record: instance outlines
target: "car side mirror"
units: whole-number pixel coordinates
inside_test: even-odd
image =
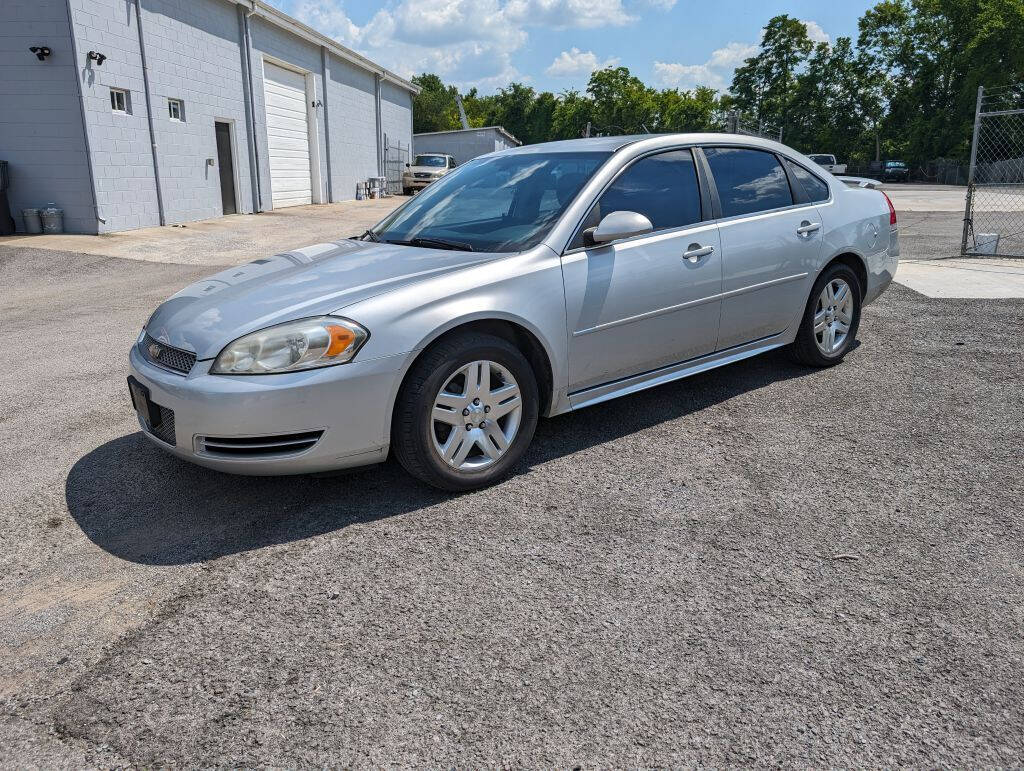
[[[590,245],[598,245],[651,232],[654,228],[650,220],[644,215],[631,211],[622,210],[613,212],[605,216],[595,228],[591,228],[584,231],[584,241]]]

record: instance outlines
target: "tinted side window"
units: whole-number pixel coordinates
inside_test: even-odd
[[[596,226],[604,216],[616,211],[633,211],[644,215],[650,220],[655,230],[674,228],[700,222],[702,218],[699,188],[691,150],[675,150],[643,158],[626,169],[602,195],[585,220],[583,228]],[[579,234],[570,247],[574,248],[584,244]]]
[[[708,148],[704,151],[713,174],[722,208],[722,216],[727,217],[758,212],[792,205],[794,201],[784,169],[774,155],[764,151],[739,148]]]
[[[812,202],[826,201],[829,197],[830,193],[828,185],[813,173],[795,163],[787,162],[790,170],[798,185],[801,187],[807,201]]]

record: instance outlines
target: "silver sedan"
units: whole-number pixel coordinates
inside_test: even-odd
[[[224,271],[179,292],[155,310],[130,352],[129,390],[143,430],[155,443],[184,459],[223,471],[246,474],[287,474],[323,471],[383,461],[391,451],[408,471],[430,484],[455,491],[492,483],[513,470],[533,437],[539,416],[550,417],[786,346],[805,365],[824,368],[842,361],[856,337],[862,308],[888,287],[899,261],[896,213],[882,191],[849,188],[806,157],[776,142],[714,133],[576,140],[523,147],[477,158],[452,172],[360,236],[300,249]]]

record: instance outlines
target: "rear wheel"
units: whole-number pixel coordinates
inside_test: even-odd
[[[477,333],[467,333],[442,342],[424,353],[407,376],[398,398],[392,429],[392,446],[399,461],[412,475],[433,486],[448,490],[461,491],[486,486],[503,478],[521,457],[532,439],[539,413],[538,389],[532,368],[519,350],[503,338]]]
[[[848,265],[836,263],[825,270],[816,282],[812,290],[797,337],[790,349],[795,359],[808,366],[827,367],[840,363],[851,347],[858,331],[861,309],[862,289],[855,273]]]

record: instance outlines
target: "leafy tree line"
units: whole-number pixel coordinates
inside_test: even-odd
[[[480,96],[475,89],[462,96],[471,126],[502,125],[525,144],[583,136],[589,124],[592,135],[725,130],[728,112],[735,110],[752,120],[782,128],[784,142],[805,152],[832,152],[855,165],[894,156],[918,165],[937,158],[967,158],[977,89],[1018,85],[1024,98],[1024,0],[882,0],[859,19],[858,40],[843,36],[830,43],[813,43],[803,22],[784,14],[773,18],[765,25],[758,52],[737,69],[726,93],[705,87],[688,90],[651,88],[622,66],[593,72],[585,92],[570,90],[557,95],[515,82],[492,95]],[[414,104],[414,132],[460,128],[454,86],[446,86],[436,75],[424,74],[413,79],[423,90]]]

